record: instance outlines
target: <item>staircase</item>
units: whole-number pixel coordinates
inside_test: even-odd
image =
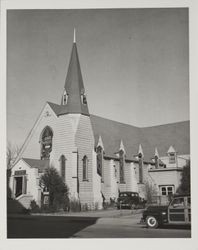
[[[20,196],[15,199],[8,198],[7,201],[7,213],[10,214],[26,213],[28,208],[30,208],[30,204],[33,199],[33,196],[29,195],[22,195]]]

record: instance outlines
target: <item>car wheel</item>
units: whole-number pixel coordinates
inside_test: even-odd
[[[158,223],[157,219],[153,216],[147,216],[146,221],[146,225],[150,228],[157,228],[158,227]]]

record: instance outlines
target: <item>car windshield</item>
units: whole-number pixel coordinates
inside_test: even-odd
[[[176,207],[183,207],[184,205],[184,198],[182,197],[178,198],[173,199],[172,203],[171,201],[171,206]]]

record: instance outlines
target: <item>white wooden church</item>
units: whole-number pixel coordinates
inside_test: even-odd
[[[120,191],[134,191],[139,193],[142,197],[146,198],[145,187],[148,182],[155,187],[158,195],[165,196],[175,193],[180,183],[182,168],[190,157],[190,142],[189,121],[142,128],[114,121],[90,114],[88,107],[88,102],[81,72],[76,42],[74,37],[72,51],[60,105],[49,102],[46,103],[22,147],[19,155],[12,168],[9,185],[12,192],[12,197],[17,200],[27,208],[30,204],[31,200],[35,200],[39,206],[41,202],[42,187],[39,184],[40,176],[44,173],[46,168],[52,166],[56,168],[69,188],[70,199],[75,199],[79,200],[81,204],[87,204],[92,208],[97,203],[101,208],[104,197],[107,202],[111,199],[116,199]]]

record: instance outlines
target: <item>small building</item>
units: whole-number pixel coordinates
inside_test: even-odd
[[[67,74],[60,104],[46,102],[33,127],[25,141],[20,151],[19,155],[12,168],[10,180],[10,188],[12,193],[12,197],[17,200],[26,207],[29,207],[31,201],[35,200],[40,207],[41,203],[41,197],[44,189],[40,183],[40,177],[45,171],[45,169],[51,166],[55,167],[69,188],[70,198],[79,200],[82,205],[87,204],[92,208],[97,204],[101,208],[104,199],[107,202],[118,197],[119,192],[124,191],[134,191],[139,193],[141,197],[146,198],[146,187],[148,183],[155,188],[157,195],[162,196],[166,196],[175,193],[180,183],[182,168],[190,158],[190,145],[189,121],[186,121],[143,128],[121,123],[90,114],[88,107],[88,102],[81,72],[79,59],[77,49],[76,41],[74,40]]]

